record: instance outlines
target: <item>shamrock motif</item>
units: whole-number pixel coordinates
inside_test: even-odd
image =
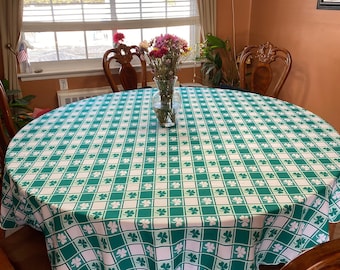
[[[164,263],[161,265],[161,269],[167,270],[171,268],[170,264],[168,263]]]
[[[145,266],[146,264],[145,260],[143,259],[145,258],[138,257],[137,260],[138,263],[139,261],[140,266]]]
[[[136,233],[129,233],[128,236],[131,240],[132,242],[136,242],[138,239],[138,237]]]
[[[168,241],[167,240],[168,236],[167,236],[166,232],[160,232],[157,236],[159,237],[160,243],[164,243]]]
[[[220,262],[219,265],[220,269],[223,270],[227,270],[228,268],[228,264],[226,263]]]
[[[132,210],[129,210],[125,211],[126,216],[128,217],[132,217],[134,215],[134,211]]]
[[[222,210],[224,214],[230,213],[231,209],[229,207],[223,206],[220,208]]]
[[[225,238],[225,241],[226,243],[231,241],[232,237],[232,235],[231,231],[226,231],[225,233],[224,231],[223,238]]]
[[[162,216],[166,214],[166,209],[162,208],[163,209],[158,209],[157,212],[158,212],[160,216]]]
[[[189,253],[188,255],[190,259],[190,263],[191,261],[192,263],[196,262],[198,258],[196,257],[198,256],[192,253]]]
[[[67,223],[69,225],[73,223],[74,221],[73,222],[73,218],[70,214],[66,214],[64,217],[64,219]]]

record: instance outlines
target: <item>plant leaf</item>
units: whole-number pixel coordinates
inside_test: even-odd
[[[217,48],[227,49],[226,48],[226,42],[219,38],[213,35],[209,34],[206,37],[206,39],[207,45],[214,49]]]

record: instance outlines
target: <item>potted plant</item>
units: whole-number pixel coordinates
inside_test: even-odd
[[[203,80],[210,86],[217,87],[226,86],[235,87],[239,87],[239,76],[237,66],[235,60],[233,56],[232,49],[229,40],[223,40],[214,35],[208,34],[205,41],[201,46],[200,60],[202,61],[201,72],[202,70]]]
[[[5,79],[1,80],[1,81],[5,89],[7,95],[9,106],[11,110],[13,121],[17,128],[19,130],[33,119],[32,114],[32,110],[29,106],[30,101],[36,96],[32,95],[29,95],[19,98],[20,90],[10,90],[9,88],[9,84],[8,80]]]

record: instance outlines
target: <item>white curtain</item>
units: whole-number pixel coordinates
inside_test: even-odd
[[[197,2],[199,13],[201,29],[201,36],[204,41],[206,35],[209,34],[216,35],[216,0],[197,0]]]
[[[17,62],[16,55],[22,24],[23,0],[0,0],[0,36],[3,55],[4,75],[5,79],[8,79],[10,89],[20,89],[18,80],[17,75]]]

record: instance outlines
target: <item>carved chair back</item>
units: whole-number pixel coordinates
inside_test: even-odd
[[[3,85],[0,80],[0,118],[1,116],[0,130],[1,148],[7,149],[7,146],[11,138],[15,135],[17,131],[14,124],[12,117],[11,111],[8,102],[7,95],[5,89]]]
[[[1,81],[0,82],[0,119],[1,117],[0,126],[0,144],[1,148],[0,155],[0,176],[2,176],[4,163],[5,154],[7,149],[7,147],[10,141],[15,135],[17,130],[16,130],[12,117],[5,89]]]
[[[110,49],[105,52],[103,56],[102,62],[105,75],[114,93],[115,92],[119,92],[118,85],[119,83],[116,82],[115,77],[111,69],[111,63],[114,61],[120,64],[119,72],[118,73],[118,77],[122,86],[125,90],[129,90],[138,88],[138,79],[139,77],[136,70],[131,63],[134,58],[138,58],[141,65],[141,70],[140,79],[142,88],[147,86],[146,67],[146,62],[143,54],[140,53],[138,45],[128,46],[124,44],[119,44],[116,48]]]
[[[290,71],[292,62],[290,54],[288,50],[276,47],[268,41],[266,43],[259,45],[245,47],[240,56],[239,70],[240,74],[240,87],[264,95],[272,96],[277,98],[286,79]]]

